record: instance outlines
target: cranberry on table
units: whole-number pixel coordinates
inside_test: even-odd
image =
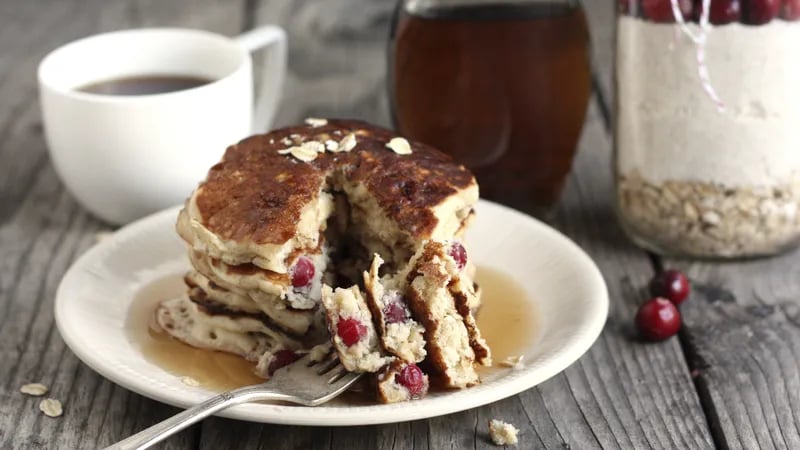
[[[671,0],[641,0],[641,7],[645,17],[652,21],[665,23],[674,22],[675,18],[672,9]],[[682,14],[683,18],[688,18],[691,16],[693,8],[693,4],[692,0],[678,0],[678,6]]]
[[[409,364],[400,370],[396,376],[396,382],[408,389],[411,397],[418,397],[424,394],[425,386],[425,381],[423,371],[415,364]]]
[[[466,250],[463,245],[457,242],[453,242],[449,248],[448,253],[455,261],[459,270],[463,269],[465,267],[467,260],[467,255]]]
[[[268,370],[268,374],[272,374],[277,370],[295,361],[300,358],[299,354],[291,350],[282,349],[274,353],[273,359],[269,365]]]
[[[782,12],[781,17],[787,20],[796,20],[800,19],[800,0],[784,0]]]
[[[688,297],[690,290],[690,286],[688,278],[681,272],[677,270],[665,270],[655,275],[651,280],[649,284],[649,291],[651,295],[665,298],[677,305],[681,304]]]
[[[709,20],[712,24],[721,25],[739,21],[741,17],[741,4],[740,0],[714,0],[710,2]],[[700,12],[701,6],[698,6],[698,11],[697,16],[700,17]]]
[[[781,0],[746,0],[743,5],[743,13],[744,23],[754,25],[758,25],[765,24],[769,22],[778,15],[781,7]]]
[[[657,297],[649,300],[640,306],[635,318],[635,324],[640,334],[645,338],[649,340],[660,341],[675,335],[681,327],[681,318],[680,313],[675,305],[667,299]]]
[[[353,318],[349,318],[345,319],[340,317],[337,327],[337,334],[345,345],[351,346],[359,342],[363,336],[367,335],[367,329],[365,325],[358,320]]]
[[[293,287],[300,288],[307,286],[310,284],[315,274],[315,268],[313,263],[310,258],[303,256],[298,259],[291,271],[291,279]]]

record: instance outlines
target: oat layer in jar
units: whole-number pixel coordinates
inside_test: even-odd
[[[731,258],[773,254],[795,244],[800,236],[800,57],[800,0],[622,0],[617,24],[615,153],[617,210],[625,231],[640,245],[660,253],[713,258]]]

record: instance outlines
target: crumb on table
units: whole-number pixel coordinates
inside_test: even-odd
[[[24,385],[20,388],[20,392],[27,395],[34,396],[42,396],[48,392],[48,387],[43,384],[39,383],[29,383]]]
[[[41,412],[48,416],[53,418],[61,416],[63,413],[63,408],[61,402],[55,399],[50,398],[46,398],[39,403],[39,408]]]
[[[489,432],[492,442],[496,445],[514,445],[518,443],[517,435],[520,430],[510,424],[500,420],[493,419],[489,421]]]

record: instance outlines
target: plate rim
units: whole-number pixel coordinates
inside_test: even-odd
[[[337,426],[353,426],[392,423],[431,418],[475,408],[501,400],[532,388],[565,370],[587,352],[600,336],[607,320],[609,307],[609,296],[607,286],[600,270],[588,254],[576,243],[559,231],[533,217],[503,205],[481,199],[477,207],[478,211],[495,208],[529,223],[545,233],[562,241],[582,261],[581,265],[591,269],[587,279],[591,279],[594,295],[590,302],[592,310],[579,335],[569,340],[552,355],[548,356],[543,367],[521,369],[511,379],[483,389],[474,388],[448,393],[443,398],[456,397],[455,401],[433,402],[423,409],[414,407],[416,402],[394,404],[382,414],[374,410],[386,405],[377,405],[349,407],[311,407],[259,404],[250,403],[235,406],[214,415],[218,416],[255,422],[292,425]],[[191,398],[183,392],[165,390],[156,392],[147,389],[148,384],[125,371],[103,362],[101,357],[90,352],[70,330],[70,326],[64,322],[69,300],[65,291],[70,287],[70,282],[92,261],[117,242],[169,216],[174,217],[183,205],[178,205],[157,212],[135,221],[117,230],[109,237],[95,244],[72,263],[62,278],[56,291],[54,309],[56,326],[67,347],[85,364],[109,381],[153,400],[181,408],[187,408],[208,397],[208,391],[201,389]],[[348,414],[332,414],[322,417],[318,414],[320,410],[328,411],[335,410],[356,412],[362,409],[367,410],[354,417]]]

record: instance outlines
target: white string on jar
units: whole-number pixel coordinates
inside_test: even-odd
[[[679,0],[670,0],[673,15],[680,29],[694,44],[696,48],[696,58],[698,74],[702,88],[712,100],[715,104],[719,112],[725,112],[725,103],[720,99],[713,86],[705,60],[705,47],[710,29],[709,20],[711,0],[702,0],[701,12],[699,20],[699,33],[694,33],[685,22],[681,11],[678,4]]]

